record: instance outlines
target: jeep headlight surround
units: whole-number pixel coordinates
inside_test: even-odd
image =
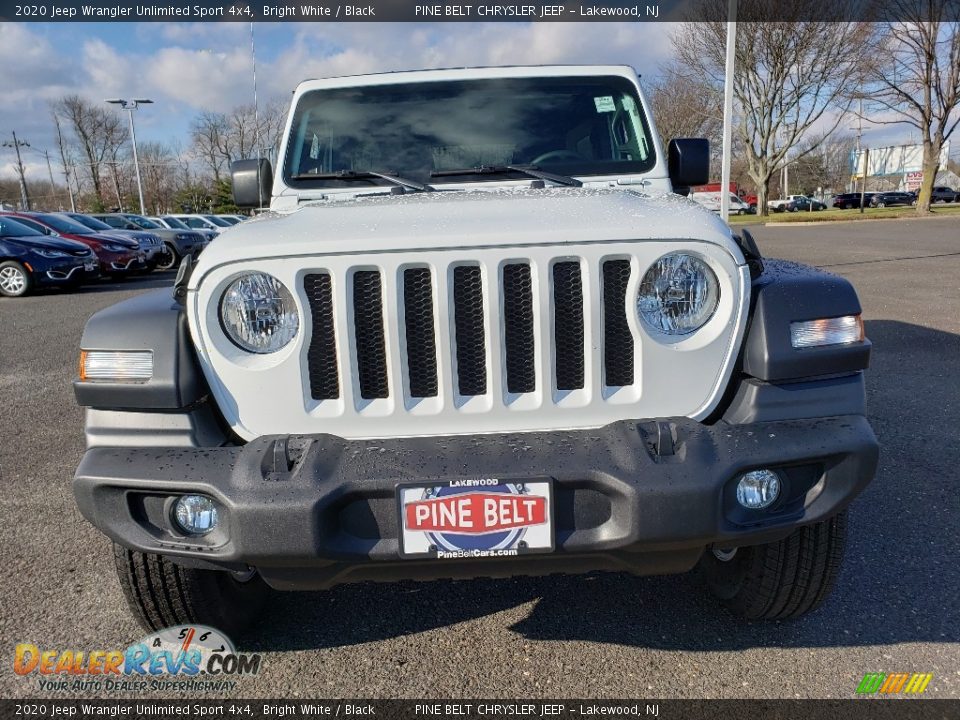
[[[674,337],[690,335],[705,326],[717,311],[720,299],[720,286],[715,272],[702,257],[687,251],[675,251],[661,256],[646,270],[639,284],[636,303],[638,316],[644,325],[659,334]]]
[[[258,270],[237,275],[227,286],[220,297],[218,312],[221,326],[228,339],[239,348],[252,354],[271,354],[283,349],[297,336],[299,329],[299,313],[292,294],[282,282],[273,276]]]

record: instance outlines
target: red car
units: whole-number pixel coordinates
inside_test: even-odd
[[[4,213],[10,215],[27,226],[49,235],[53,233],[63,238],[83,243],[89,247],[96,253],[100,266],[101,275],[117,278],[125,277],[145,267],[145,258],[136,241],[103,235],[74,221],[53,213],[31,212]]]

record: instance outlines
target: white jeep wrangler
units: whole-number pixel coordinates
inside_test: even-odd
[[[347,582],[620,570],[639,574],[682,573],[699,564],[709,586],[733,611],[749,618],[792,618],[820,605],[836,579],[844,541],[845,507],[874,476],[879,448],[865,416],[863,372],[870,357],[856,294],[845,279],[790,263],[762,259],[753,240],[674,191],[708,181],[707,141],[675,139],[666,150],[652,128],[650,108],[630,67],[465,68],[304,81],[295,91],[275,174],[266,160],[242,161],[233,168],[237,204],[271,206],[261,217],[224,231],[194,265],[185,260],[174,288],[142,295],[97,313],[85,327],[76,396],[86,409],[87,450],[73,480],[80,511],[113,541],[121,584],[141,622],[154,629],[193,621],[236,632],[254,617],[271,589],[321,589]]]

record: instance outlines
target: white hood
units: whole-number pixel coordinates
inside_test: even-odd
[[[685,239],[706,242],[723,247],[741,264],[743,259],[726,224],[696,203],[674,194],[645,195],[632,190],[616,189],[502,187],[493,189],[393,195],[361,196],[347,200],[315,200],[287,214],[270,213],[224,231],[204,252],[191,279],[191,289],[195,289],[205,274],[217,267],[233,262],[299,256],[333,255],[402,250],[412,252],[454,248],[579,243],[599,241]]]

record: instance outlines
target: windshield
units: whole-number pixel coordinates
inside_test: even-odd
[[[230,223],[215,216],[207,215],[206,214],[205,218],[210,222],[220,227],[230,227]]]
[[[633,84],[623,77],[542,77],[534,78],[502,78],[327,89],[305,93],[295,109],[285,160],[284,179],[294,187],[356,187],[356,180],[309,176],[333,173],[376,171],[395,174],[433,184],[485,179],[503,179],[503,175],[471,176],[470,169],[483,166],[533,165],[544,170],[567,175],[616,175],[647,172],[656,164],[651,135]],[[370,186],[387,184],[376,177],[364,179]],[[462,175],[448,172],[463,169]]]
[[[80,235],[88,235],[92,234],[91,229],[75,221],[71,220],[51,214],[41,214],[36,216],[37,220],[59,232]]]
[[[105,230],[109,231],[115,229],[110,226],[94,218],[80,214],[70,214],[69,216],[81,224],[91,229],[99,231]]]
[[[144,217],[135,215],[124,215],[125,218],[141,228],[146,229],[160,229],[160,225]]]
[[[0,217],[0,237],[20,237],[33,236],[44,237],[43,233],[37,231],[15,220],[8,217]]]
[[[169,227],[173,229],[189,229],[188,226],[178,219],[173,217],[168,216],[164,216],[162,219],[165,224]]]

